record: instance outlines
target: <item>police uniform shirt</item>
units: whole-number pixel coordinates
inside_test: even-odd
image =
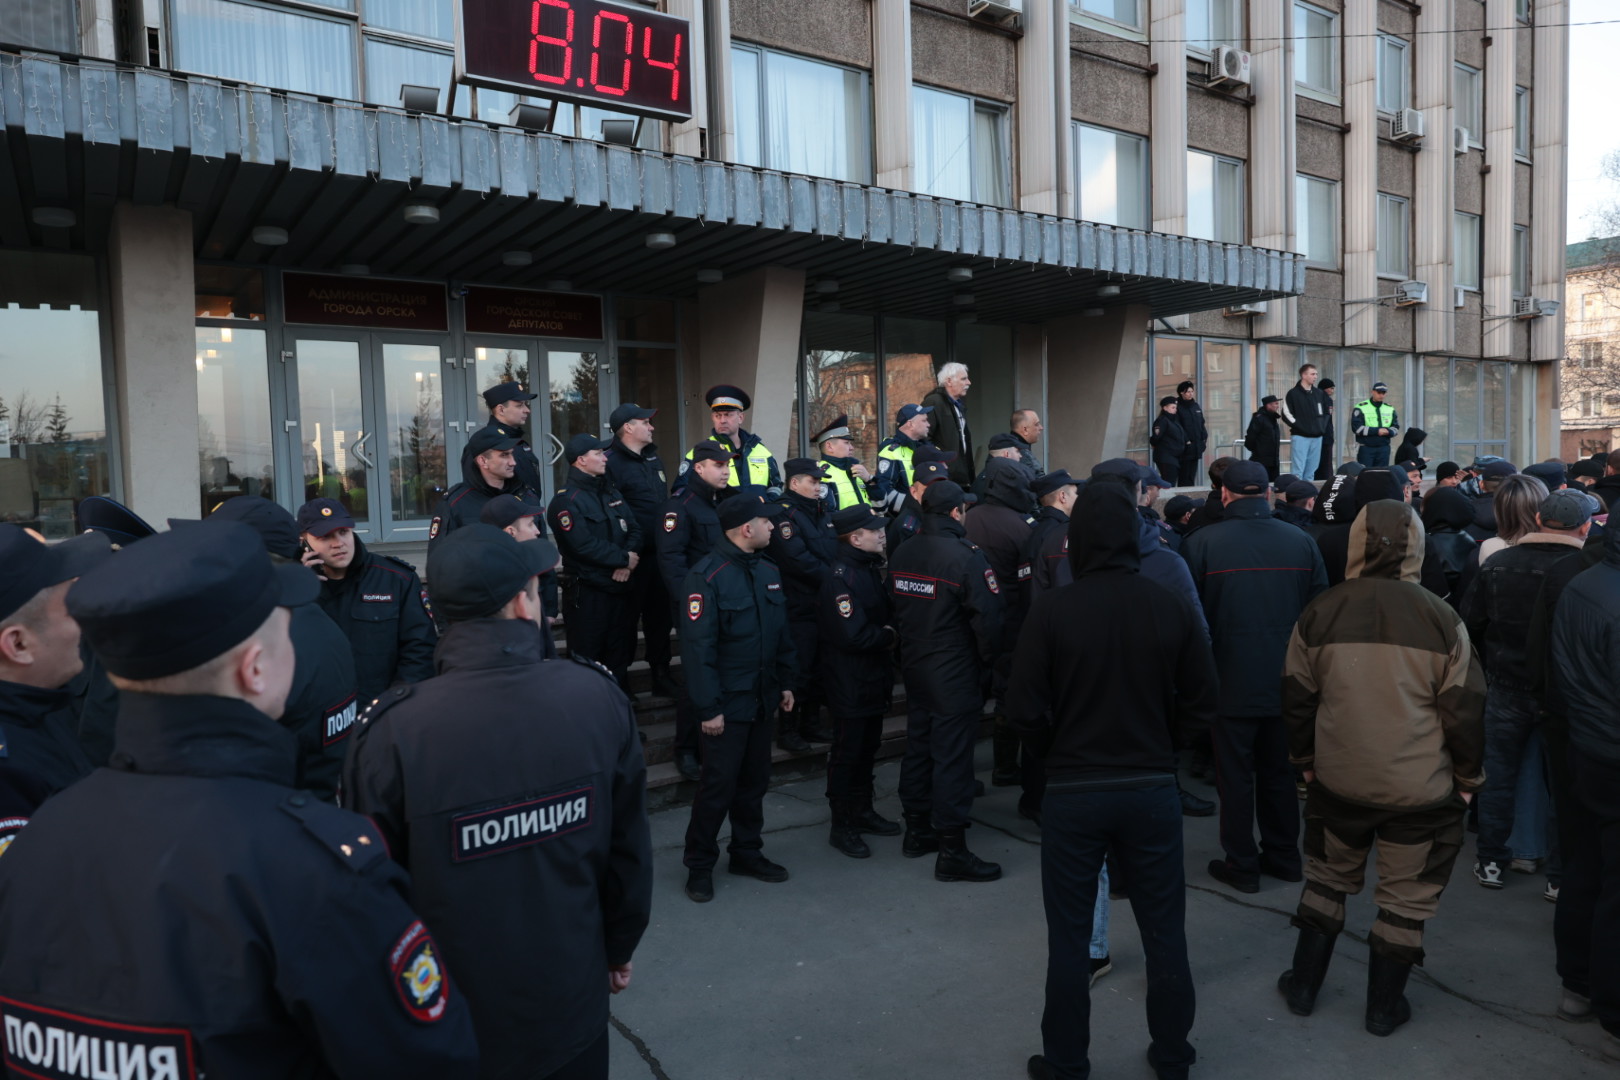
[[[340,628],[314,603],[291,609],[289,632],[297,658],[294,679],[280,723],[291,731],[298,741],[298,765],[295,785],[329,801],[335,801],[343,758],[360,707],[352,648]]]
[[[814,604],[821,585],[830,573],[838,554],[839,542],[824,502],[787,491],[780,501],[788,511],[776,521],[767,550],[769,557],[781,571],[789,600],[789,617],[795,620],[815,620]]]
[[[720,493],[693,473],[688,473],[683,488],[664,504],[654,539],[661,576],[671,597],[681,597],[686,576],[692,566],[710,552],[723,535],[715,507]]]
[[[543,498],[542,469],[538,458],[527,439],[524,429],[515,425],[504,424],[491,416],[482,430],[491,431],[505,438],[515,438],[521,441],[512,449],[516,468],[515,477],[524,488],[532,491],[536,499]],[[469,442],[463,449],[461,463],[464,476],[470,468],[473,473],[477,473],[475,456],[470,453],[472,435],[469,435]],[[478,520],[475,513],[469,520]]]
[[[883,557],[842,545],[831,574],[822,584],[817,600],[816,615],[822,647],[818,651],[819,686],[832,713],[839,718],[878,718],[888,709],[894,684],[893,651],[898,637],[892,627],[892,613],[881,571]]]
[[[355,537],[355,554],[343,579],[324,579],[317,602],[349,641],[353,654],[358,700],[363,707],[396,682],[416,682],[434,675],[433,654],[438,635],[431,617],[425,588],[412,565],[392,556],[373,554]]]
[[[566,574],[591,587],[610,592],[629,592],[632,587],[629,583],[612,580],[613,571],[629,566],[629,553],[640,550],[642,537],[640,524],[628,503],[606,475],[594,476],[570,466],[566,483],[552,499],[546,514],[552,535],[562,556]]]
[[[682,668],[695,714],[704,720],[723,715],[728,724],[758,720],[761,706],[774,708],[782,690],[795,686],[796,656],[788,626],[786,601],[779,569],[759,552],[743,552],[723,535],[712,552],[692,566],[678,594],[684,609],[681,614]]]
[[[655,444],[649,444],[639,452],[631,450],[616,438],[607,452],[607,475],[629,505],[641,528],[642,540],[637,550],[645,554],[652,552],[664,505],[669,497],[668,480]]]

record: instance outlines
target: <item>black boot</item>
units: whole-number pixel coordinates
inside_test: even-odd
[[[675,752],[674,758],[678,771],[682,777],[693,782],[701,778],[701,768],[697,755],[694,751],[686,749],[680,749]]]
[[[1375,949],[1370,949],[1368,991],[1365,1019],[1366,1031],[1385,1038],[1411,1018],[1411,1009],[1404,993],[1412,965],[1398,961]]]
[[[829,837],[829,844],[842,853],[853,858],[868,858],[871,854],[871,850],[862,838],[856,823],[856,815],[850,804],[842,801],[834,801],[832,805],[832,819]]]
[[[939,835],[932,829],[929,812],[920,813],[904,812],[905,831],[901,853],[908,858],[915,858],[939,851]]]
[[[942,829],[938,831],[939,847],[934,874],[936,880],[946,882],[964,881],[975,882],[986,882],[998,879],[1001,875],[1001,869],[998,864],[984,861],[967,849],[964,829],[957,828],[948,830]]]
[[[902,830],[899,824],[878,814],[873,807],[871,797],[867,796],[853,802],[853,823],[860,832],[880,836],[891,836],[900,835]]]
[[[779,748],[789,753],[800,754],[810,752],[812,748],[799,733],[800,714],[796,711],[792,712],[783,711],[778,714],[776,743]]]
[[[1019,767],[1019,739],[1008,723],[998,715],[995,719],[992,733],[993,765],[991,784],[998,787],[1015,785],[1020,782],[1021,774]]]
[[[656,696],[672,698],[678,697],[679,691],[679,684],[673,675],[670,667],[667,663],[651,668],[651,692]]]
[[[1301,926],[1291,969],[1282,974],[1277,985],[1284,996],[1290,1011],[1299,1016],[1310,1016],[1333,954],[1336,934],[1330,935],[1314,929]]]
[[[801,737],[808,743],[829,744],[834,741],[834,736],[821,719],[822,711],[818,705],[796,707],[795,713],[800,719],[799,729]]]

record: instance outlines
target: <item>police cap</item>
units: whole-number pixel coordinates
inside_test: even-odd
[[[935,460],[914,461],[913,483],[931,484],[936,481],[948,479],[949,471],[947,463]]]
[[[491,451],[509,451],[518,446],[522,440],[506,433],[504,429],[497,427],[484,427],[475,432],[467,441],[467,451],[473,458]]]
[[[717,461],[729,464],[733,457],[733,453],[712,440],[704,440],[694,446],[690,455],[693,462],[704,461]]]
[[[238,496],[227,500],[204,519],[211,522],[237,521],[247,525],[255,530],[267,551],[273,555],[297,561],[300,554],[300,530],[294,516],[279,504],[259,496]]]
[[[1269,475],[1263,465],[1254,461],[1236,461],[1229,466],[1222,478],[1222,487],[1236,495],[1255,495],[1264,494],[1268,489],[1270,484]]]
[[[974,496],[966,492],[955,481],[944,480],[929,484],[921,500],[924,512],[945,515],[956,509],[977,501]]]
[[[709,388],[705,395],[705,400],[712,410],[734,410],[745,411],[751,408],[751,399],[747,393],[738,387],[726,384],[720,384]]]
[[[336,499],[320,498],[306,502],[298,512],[296,522],[298,533],[323,537],[340,528],[355,529],[355,523],[348,510]]]
[[[532,401],[538,396],[527,391],[518,383],[514,381],[505,381],[485,390],[482,394],[487,406],[492,409],[502,403],[512,401]]]
[[[463,526],[444,537],[429,555],[427,566],[427,586],[432,606],[452,623],[493,615],[513,599],[532,578],[554,569],[559,561],[556,547],[544,539],[520,542],[496,526],[480,522]]]
[[[632,403],[622,403],[611,412],[609,420],[610,428],[616,432],[632,419],[651,419],[656,415],[657,409],[644,408]]]
[[[1283,489],[1287,502],[1291,504],[1301,504],[1310,499],[1318,497],[1320,491],[1315,484],[1305,480],[1295,480]]]
[[[883,518],[875,513],[867,505],[855,505],[836,511],[831,517],[831,523],[839,536],[848,535],[860,530],[882,528]]]
[[[830,472],[825,464],[817,460],[809,458],[792,458],[783,462],[783,472],[785,480],[790,480],[796,476],[803,475],[810,475],[815,477],[819,480],[825,481],[830,478]]]
[[[1066,469],[1058,469],[1038,477],[1032,482],[1031,487],[1037,498],[1044,497],[1053,493],[1065,486],[1073,485],[1078,487],[1080,481],[1070,475]]]
[[[107,536],[112,543],[123,546],[155,534],[156,530],[127,507],[113,499],[103,496],[91,496],[81,501],[76,510],[80,530],[97,532]]]
[[[817,444],[833,439],[847,439],[851,437],[851,433],[847,414],[840,414],[822,429],[811,436],[811,442]]]
[[[144,681],[188,671],[231,650],[255,632],[278,606],[291,607],[313,602],[319,590],[319,579],[302,565],[274,565],[255,531],[241,522],[223,521],[209,527],[184,528],[155,535],[83,575],[67,594],[67,607],[90,646],[110,674]]]
[[[599,439],[587,433],[579,433],[574,435],[568,440],[564,452],[564,458],[567,462],[572,463],[589,452],[597,450],[604,450],[611,446],[611,440]]]
[[[987,449],[994,451],[1006,449],[1018,449],[1022,442],[1010,433],[999,433],[991,436]]]
[[[112,553],[109,538],[92,532],[55,545],[40,541],[20,526],[0,523],[0,621],[8,618],[43,590],[81,576],[105,560]]]
[[[785,514],[785,508],[780,504],[766,499],[763,488],[755,486],[745,486],[729,497],[720,502],[717,508],[717,516],[723,530],[735,529],[758,518],[774,519]]]
[[[526,503],[515,496],[503,494],[490,499],[485,505],[480,514],[480,521],[502,529],[525,517],[538,517],[545,513],[545,508]]]
[[[1566,486],[1568,482],[1566,470],[1562,462],[1552,461],[1535,463],[1523,468],[1524,474],[1540,479],[1550,492]]]

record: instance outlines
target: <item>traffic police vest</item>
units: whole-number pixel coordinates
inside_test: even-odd
[[[771,484],[770,475],[773,456],[770,450],[760,441],[755,440],[744,455],[746,462],[746,480],[739,471],[738,460],[735,456],[730,460],[728,486],[737,487],[752,485],[769,488]],[[685,456],[687,463],[693,459],[693,451],[689,449]],[[721,442],[718,438],[711,435],[712,441]]]
[[[1387,442],[1389,436],[1380,436],[1376,434],[1378,428],[1393,428],[1397,411],[1388,403],[1374,403],[1370,398],[1360,403],[1355,407],[1360,413],[1367,432],[1364,437],[1358,434],[1358,438],[1381,439]]]
[[[834,510],[863,505],[875,505],[874,501],[868,496],[864,482],[853,476],[849,470],[823,459],[821,463],[828,468],[829,476],[827,486],[831,495],[830,501]]]
[[[894,491],[909,491],[914,473],[913,462],[914,446],[902,446],[893,439],[885,441],[878,453],[880,471],[883,469],[882,462],[888,460],[897,463],[890,469],[896,474],[888,477]]]

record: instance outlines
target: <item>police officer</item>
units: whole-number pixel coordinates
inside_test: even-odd
[[[841,414],[811,438],[820,449],[820,459],[828,475],[825,492],[830,511],[853,506],[880,504],[881,498],[873,495],[878,489],[873,475],[855,454],[847,415]]]
[[[776,744],[792,754],[811,751],[810,742],[829,743],[833,736],[819,726],[820,695],[815,689],[818,632],[816,602],[822,585],[830,575],[839,545],[822,492],[827,474],[823,464],[810,458],[796,458],[786,461],[787,488],[780,499],[786,511],[773,530],[767,553],[781,572],[787,598],[789,627],[798,661],[798,680],[790,687],[794,692],[794,707],[781,713]]]
[[[914,463],[913,480],[898,509],[886,527],[886,551],[890,560],[902,543],[921,532],[923,517],[921,497],[931,483],[949,478],[949,460],[954,454],[930,450],[930,456],[924,458],[920,452]]]
[[[674,626],[685,639],[684,585],[687,572],[711,551],[723,535],[716,509],[729,475],[731,454],[719,445],[707,439],[695,445],[687,457],[688,467],[682,487],[666,501],[654,539],[660,575],[670,600]],[[700,773],[698,757],[700,720],[693,711],[690,696],[683,682],[677,686],[674,758],[678,770],[687,780],[698,781]]]
[[[543,520],[545,508],[525,502],[514,496],[502,495],[489,500],[480,513],[480,522],[500,529],[520,542],[544,538]],[[560,555],[558,562],[540,576],[540,589],[544,613],[540,624],[546,649],[545,658],[552,659],[558,656],[552,632],[560,610],[559,589],[556,570],[560,563]]]
[[[687,687],[703,733],[702,771],[685,838],[686,895],[700,904],[713,899],[712,873],[719,855],[718,836],[723,821],[730,816],[729,872],[773,883],[787,881],[788,871],[762,854],[763,798],[768,787],[771,762],[770,717],[773,709],[792,712],[796,662],[780,572],[762,553],[771,538],[772,521],[786,512],[780,504],[768,501],[759,488],[743,488],[720,504],[717,515],[724,534],[710,553],[691,567],[680,594],[683,606],[682,655]]]
[[[635,616],[630,579],[640,560],[641,528],[628,503],[606,475],[608,442],[581,432],[569,439],[563,455],[569,466],[567,478],[548,506],[547,517],[563,559],[564,617],[571,655],[596,660],[613,672],[621,687],[626,687],[635,644]]]
[[[874,808],[874,760],[882,738],[883,719],[891,702],[894,679],[893,653],[898,641],[883,580],[884,521],[867,506],[851,506],[833,514],[833,525],[839,540],[838,555],[831,574],[823,583],[815,607],[822,645],[816,674],[834,719],[834,734],[828,761],[826,794],[832,814],[829,844],[849,857],[866,858],[872,853],[861,834],[900,835],[899,825],[878,815]]]
[[[983,681],[1000,645],[1003,611],[1001,587],[984,554],[966,538],[962,515],[970,497],[952,480],[930,483],[922,498],[924,516],[921,534],[909,540],[889,561],[889,581],[908,703],[907,746],[901,767],[900,796],[907,827],[901,853],[914,858],[936,850],[935,879],[942,881],[989,881],[1000,877],[1000,867],[969,852],[964,839],[974,794],[973,754],[983,713]]]
[[[0,523],[0,764],[33,776],[49,794],[60,791],[91,773],[93,766],[76,739],[70,722],[73,712],[69,683],[82,670],[80,631],[64,602],[73,580],[108,558],[112,549],[106,537],[92,533],[57,545],[46,545],[18,525]]]
[[[631,983],[632,955],[649,921],[653,874],[643,759],[630,701],[596,663],[544,660],[538,580],[558,556],[547,540],[520,542],[481,522],[458,531],[430,557],[427,573],[434,606],[449,623],[438,652],[439,676],[386,695],[367,713],[345,772],[345,803],[372,819],[411,878],[411,903],[426,915],[472,1011],[484,1076],[607,1078],[608,998]]]
[[[928,440],[929,425],[933,407],[907,403],[898,409],[896,415],[897,433],[879,446],[877,482],[881,495],[892,512],[899,507],[913,482],[913,458],[918,449],[924,446],[933,447]]]
[[[540,500],[544,489],[540,461],[525,436],[525,427],[531,415],[531,402],[538,396],[514,381],[505,381],[485,390],[482,395],[490,411],[490,419],[481,432],[488,432],[501,438],[517,440],[513,452],[516,478]],[[467,473],[471,460],[477,455],[470,436],[469,442],[463,449],[461,460],[463,475]]]
[[[326,801],[335,801],[343,761],[353,724],[358,714],[356,667],[346,635],[317,603],[291,608],[289,630],[295,653],[295,676],[280,723],[298,739],[298,767],[295,786],[312,791]],[[253,528],[273,561],[296,563],[301,556],[298,527],[292,514],[278,504],[257,496],[237,496],[222,503],[204,522],[216,524],[235,520]]]
[[[1079,482],[1063,468],[1037,478],[1031,487],[1040,505],[1025,543],[1023,564],[1020,569],[1026,615],[1035,609],[1041,594],[1073,580],[1067,559],[1070,516],[1079,491]],[[1020,742],[1018,748],[1018,782],[1022,788],[1017,808],[1019,815],[1040,824],[1046,774],[1041,762]]]
[[[314,600],[320,583],[298,565],[274,566],[251,527],[223,522],[153,535],[85,574],[68,592],[68,609],[121,691],[113,761],[43,806],[0,859],[0,1009],[7,1034],[7,1065],[38,1076],[143,1075],[154,1078],[287,1076],[473,1078],[478,1050],[467,1005],[432,934],[404,899],[407,880],[370,821],[293,789],[297,740],[277,722],[295,673],[287,609]]]
[[[427,604],[427,595],[412,565],[393,556],[371,553],[355,533],[353,520],[339,501],[322,498],[305,503],[299,510],[296,523],[305,549],[302,560],[322,581],[317,602],[349,641],[355,666],[356,690],[361,709],[394,684],[431,678],[437,634]]]
[[[990,456],[980,477],[984,490],[966,513],[964,525],[968,539],[980,547],[1003,589],[1004,613],[1001,639],[993,665],[991,692],[999,703],[1005,696],[1012,651],[1023,619],[1026,563],[1025,550],[1034,520],[1035,500],[1030,488],[1033,474],[1017,460],[1016,448],[1003,445],[998,451],[1006,457]],[[1019,782],[1019,741],[998,708],[992,739],[994,764],[991,781],[996,786],[1008,786]],[[1011,436],[999,435],[991,439],[991,447]]]
[[[661,524],[663,508],[669,496],[669,485],[657,448],[653,441],[655,409],[645,409],[633,403],[622,403],[611,414],[609,423],[615,435],[607,453],[608,476],[627,501],[641,528],[640,561],[631,576],[633,602],[644,634],[646,659],[651,670],[651,689],[654,694],[675,698],[679,693],[671,672],[671,607],[668,590],[664,587],[656,555],[656,537]]]
[[[505,434],[499,425],[492,425],[479,430],[470,437],[462,459],[463,479],[449,489],[436,507],[429,529],[428,548],[430,553],[441,538],[460,526],[479,521],[482,509],[489,500],[501,494],[511,494],[526,502],[542,505],[540,490],[518,477],[516,452],[523,443],[517,436]]]
[[[1023,465],[1023,455],[1026,449],[1016,435],[1009,432],[993,435],[989,441],[987,454],[984,466],[975,478],[971,489],[976,498],[983,499],[991,468],[991,462],[997,460],[1010,460],[1018,463],[1028,470],[1028,475],[1031,479],[1039,473],[1032,465]]]
[[[1368,468],[1385,467],[1390,464],[1390,440],[1400,432],[1397,411],[1385,401],[1388,391],[1387,383],[1378,382],[1373,385],[1369,398],[1357,404],[1352,411],[1351,423],[1358,447],[1357,461]]]
[[[705,394],[705,400],[711,410],[713,426],[709,439],[730,451],[730,468],[727,486],[734,488],[750,485],[764,487],[773,495],[781,490],[783,481],[776,459],[758,436],[742,428],[743,414],[751,408],[751,397],[739,387],[723,384],[711,387]],[[680,468],[680,475],[683,479],[689,471],[693,457],[690,450]]]

